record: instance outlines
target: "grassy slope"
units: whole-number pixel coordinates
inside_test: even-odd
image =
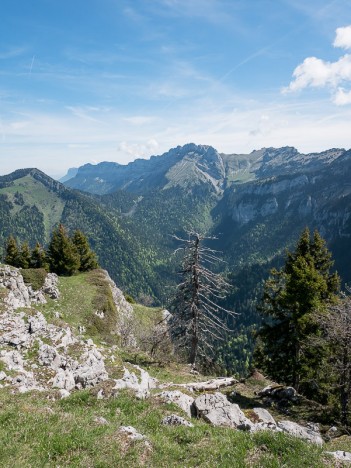
[[[259,467],[319,467],[332,465],[319,448],[283,434],[264,432],[253,435],[224,428],[213,428],[201,420],[194,420],[194,428],[161,426],[163,416],[174,413],[183,414],[176,406],[165,404],[155,397],[144,401],[137,400],[129,391],[122,392],[115,398],[100,400],[96,398],[97,389],[74,392],[69,398],[60,401],[55,391],[38,393],[13,394],[6,387],[0,390],[0,467],[70,466],[75,467],[114,467],[118,466],[135,467],[141,466],[160,467]],[[94,298],[101,294],[101,284],[96,279],[96,271],[67,278],[60,278],[61,299],[39,307],[49,322],[68,322],[74,329],[83,324],[87,325],[94,311]],[[169,361],[169,355],[161,362],[149,358],[147,354],[129,351],[128,357],[143,365],[162,382],[182,382],[205,379],[203,376],[192,376],[186,366]],[[160,318],[160,309],[151,309],[136,305],[135,311],[139,329],[151,327]],[[150,441],[151,448],[146,447],[144,441],[128,442],[117,430],[122,425],[132,425]],[[114,372],[108,359],[106,365],[117,379],[122,363],[120,359],[128,354],[116,348],[115,353]],[[333,449],[351,450],[348,440],[334,443]],[[108,425],[99,425],[94,419],[100,416],[108,421]],[[94,334],[96,341],[101,343],[107,336]],[[55,312],[59,312],[60,318],[55,318]],[[106,355],[110,346],[106,346]],[[91,337],[87,332],[85,338]]]
[[[9,200],[13,202],[16,192],[22,194],[27,205],[36,205],[40,210],[43,213],[46,239],[48,239],[53,228],[61,219],[65,204],[59,196],[53,192],[49,191],[42,183],[36,180],[30,175],[26,175],[26,176],[13,181],[13,185],[0,189],[0,193],[7,193]],[[14,204],[12,215],[20,210],[21,206]]]

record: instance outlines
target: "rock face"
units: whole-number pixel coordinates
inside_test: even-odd
[[[237,404],[230,403],[223,393],[215,393],[213,394],[203,394],[195,399],[194,404],[197,414],[214,426],[222,426],[236,428],[244,430],[251,430],[255,425],[246,417]]]

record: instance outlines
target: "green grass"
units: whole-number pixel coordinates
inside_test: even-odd
[[[34,179],[30,174],[26,176],[16,180],[9,186],[0,190],[0,193],[5,193],[9,196],[9,201],[13,201],[16,191],[24,196],[27,205],[35,205],[43,212],[46,237],[48,239],[53,228],[61,219],[65,203],[53,192],[49,190],[40,182]],[[14,204],[13,215],[23,207]]]
[[[322,449],[286,435],[264,432],[251,435],[243,432],[222,428],[213,428],[200,420],[194,420],[195,428],[161,426],[160,422],[163,417],[173,411],[173,407],[154,400],[137,400],[126,392],[121,392],[117,398],[106,400],[97,400],[93,393],[88,391],[76,392],[66,399],[57,401],[48,400],[46,394],[35,393],[20,395],[14,395],[3,389],[0,393],[0,465],[6,467],[68,466],[73,467],[114,467],[118,466],[133,467],[143,466],[154,467],[283,467],[316,467],[331,466],[327,459],[323,458]],[[151,449],[146,448],[143,441],[129,443],[117,430],[122,425],[132,425],[150,441]],[[109,425],[100,425],[93,420],[99,416],[103,417],[108,421]]]

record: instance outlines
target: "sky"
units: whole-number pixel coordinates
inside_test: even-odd
[[[334,147],[350,149],[351,145],[351,6],[350,0],[35,0],[2,0],[0,38],[0,174],[7,174],[18,168],[36,167],[56,178],[63,176],[68,168],[104,161],[113,161],[124,164],[138,157],[147,158],[188,142],[214,146],[218,151],[228,153],[247,153],[263,147],[293,146],[305,153],[322,151]]]

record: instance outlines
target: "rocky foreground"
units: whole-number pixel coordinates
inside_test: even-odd
[[[35,308],[40,304],[44,304],[49,300],[60,301],[60,292],[58,286],[58,276],[49,273],[41,290],[33,291],[31,286],[26,285],[19,270],[3,264],[0,268],[0,370],[0,388],[6,388],[15,394],[35,391],[44,392],[52,392],[52,398],[60,399],[69,397],[71,393],[89,388],[96,389],[96,398],[101,399],[115,397],[126,388],[133,392],[138,399],[155,399],[178,406],[181,414],[166,415],[160,423],[164,425],[183,425],[192,428],[192,419],[201,418],[213,426],[225,427],[248,432],[266,431],[283,432],[321,446],[324,442],[317,424],[307,424],[303,426],[288,420],[276,420],[265,407],[258,407],[245,414],[238,405],[230,401],[230,393],[224,394],[219,390],[232,387],[237,381],[232,378],[220,378],[202,382],[191,382],[183,384],[162,383],[151,377],[147,371],[138,366],[127,363],[116,362],[117,346],[98,345],[84,335],[84,327],[74,328],[61,320],[60,315],[57,311],[51,320]],[[111,289],[112,296],[119,311],[121,320],[132,319],[132,308],[125,300],[122,293],[106,274],[106,279]],[[295,389],[278,386],[263,389],[260,396],[264,398],[296,399]],[[143,440],[148,445],[146,437],[131,426],[121,426],[119,430],[127,438],[133,440]],[[337,451],[328,453],[333,457],[346,463],[351,462],[351,453]],[[135,337],[131,334],[126,341],[135,344]],[[109,424],[104,418],[98,418],[100,424]],[[122,330],[122,326],[116,324],[116,330]]]

